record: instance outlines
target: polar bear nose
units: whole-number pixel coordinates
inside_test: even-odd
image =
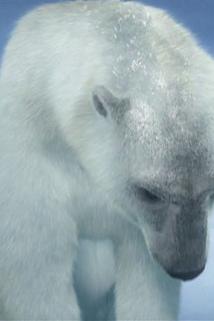
[[[176,272],[168,271],[168,273],[171,277],[179,279],[185,281],[190,280],[195,278],[200,274],[202,273],[205,268],[205,264],[201,269],[191,271],[183,272]]]

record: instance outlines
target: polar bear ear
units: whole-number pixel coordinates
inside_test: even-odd
[[[113,119],[123,107],[124,111],[126,106],[127,107],[129,99],[124,98],[126,99],[120,99],[115,96],[107,89],[103,86],[98,86],[94,89],[93,94],[93,101],[96,111],[102,116],[107,118],[110,114],[111,115]]]

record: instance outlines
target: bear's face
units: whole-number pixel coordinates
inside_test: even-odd
[[[146,102],[139,99],[132,100],[115,98],[109,91],[102,87],[97,89],[94,94],[94,103],[99,114],[105,118],[111,117],[115,124],[116,139],[120,146],[118,154],[112,167],[114,171],[114,182],[112,178],[112,198],[117,206],[121,207],[123,213],[126,217],[140,228],[144,236],[149,252],[171,276],[184,280],[194,278],[203,271],[206,262],[207,228],[208,214],[211,208],[214,189],[214,178],[212,165],[213,161],[213,152],[206,130],[207,119],[201,115],[198,117],[190,111],[186,113],[181,109],[172,108],[164,111],[154,110]]]

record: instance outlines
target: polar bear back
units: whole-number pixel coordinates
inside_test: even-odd
[[[181,58],[185,56],[187,61],[195,51],[195,42],[190,35],[184,28],[177,24],[162,10],[132,2],[110,1],[78,1],[44,5],[27,14],[19,21],[6,50],[1,73],[2,82],[11,81],[20,83],[20,88],[22,82],[28,83],[30,90],[42,90],[63,84],[70,82],[70,87],[74,88],[73,93],[84,88],[89,93],[95,84],[108,82],[110,87],[121,92],[134,90],[133,89],[139,81],[139,71],[142,83],[142,70],[147,68],[143,74],[146,81],[147,75],[154,68],[155,60],[159,59],[159,69],[161,64],[168,65],[176,60],[177,68],[183,68],[183,64],[173,53],[173,48],[180,52]],[[169,50],[163,50],[163,46]],[[75,82],[73,78],[75,74]]]
[[[87,121],[94,116],[94,111],[91,105],[91,95],[95,86],[104,85],[118,96],[128,96],[129,98],[146,97],[150,92],[154,93],[154,100],[165,98],[167,90],[172,92],[171,88],[180,88],[194,93],[199,106],[204,105],[202,99],[206,96],[206,104],[209,105],[210,87],[203,88],[208,92],[201,97],[201,83],[214,75],[213,64],[211,58],[201,50],[189,32],[170,18],[164,11],[134,2],[110,1],[71,1],[55,4],[49,4],[39,7],[27,14],[18,22],[5,51],[0,80],[0,93],[3,98],[1,112],[9,105],[11,111],[18,110],[22,118],[32,120],[32,114],[43,114],[39,132],[47,131],[43,135],[51,135],[59,125],[64,128],[70,128],[71,123],[66,123],[70,116],[74,119],[76,114],[81,115],[87,115]],[[82,117],[80,126],[86,128],[84,121],[86,117]],[[155,106],[166,106],[163,102]],[[48,118],[48,124],[43,122]]]

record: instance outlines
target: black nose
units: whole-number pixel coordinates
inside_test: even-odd
[[[168,273],[171,277],[179,279],[185,281],[193,279],[197,277],[198,275],[202,273],[205,267],[205,266],[202,268],[197,270],[184,272],[178,272],[168,271]]]

